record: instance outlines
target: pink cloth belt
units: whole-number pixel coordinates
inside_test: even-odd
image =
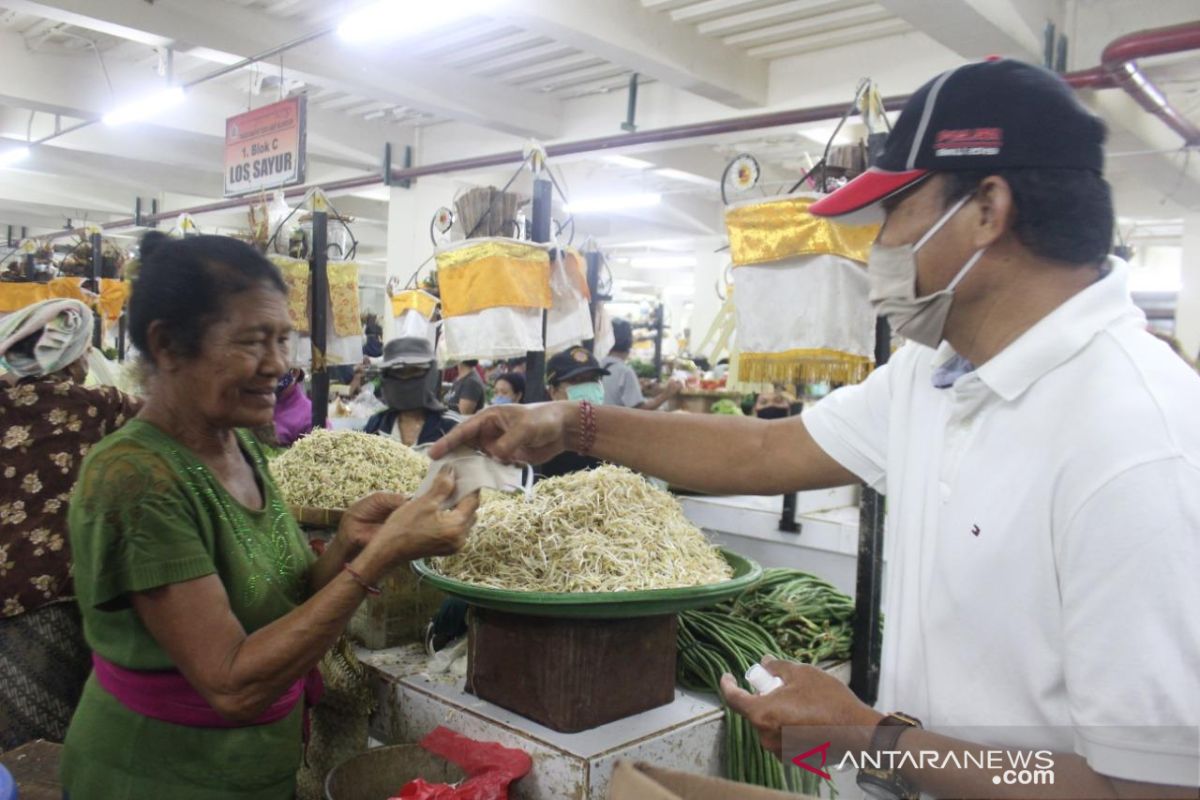
[[[319,670],[315,667],[295,682],[257,718],[248,723],[232,722],[218,714],[178,670],[149,671],[129,669],[118,665],[93,652],[92,657],[94,673],[99,684],[129,710],[147,717],[178,725],[201,728],[234,728],[269,724],[285,719],[303,698],[305,705],[305,742],[308,737],[308,710],[319,701],[324,687]]]

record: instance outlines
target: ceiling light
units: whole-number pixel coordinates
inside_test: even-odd
[[[566,210],[572,214],[581,214],[613,212],[654,207],[661,203],[661,195],[656,193],[644,193],[642,194],[606,196],[588,198],[572,201],[566,205]]]
[[[381,0],[364,6],[346,16],[336,29],[339,37],[348,42],[361,42],[392,38],[408,38],[435,28],[446,26],[494,5],[495,0],[457,0],[451,3],[420,3],[409,0]]]
[[[25,146],[18,146],[0,152],[0,168],[8,167],[29,157],[31,152],[29,148]]]
[[[608,154],[600,156],[603,160],[615,165],[631,169],[640,170],[648,169],[656,166],[651,162],[619,154]]]
[[[102,119],[105,125],[116,126],[130,122],[148,119],[164,110],[179,105],[185,98],[185,93],[182,87],[175,86],[149,94],[142,98],[121,106],[105,114]]]
[[[695,256],[685,255],[657,255],[655,256],[636,256],[631,259],[630,263],[632,267],[642,269],[666,269],[695,267],[697,262]]]

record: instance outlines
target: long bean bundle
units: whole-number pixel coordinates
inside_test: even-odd
[[[468,542],[459,554],[434,560],[433,567],[443,575],[466,582],[503,589],[548,592],[600,592],[629,591],[706,585],[728,580],[733,572],[712,543],[686,517],[676,500],[632,471],[610,465],[554,478],[538,483],[531,500],[509,495],[490,495],[484,500]]]
[[[793,569],[768,569],[759,583],[736,598],[729,610],[734,615],[751,619],[769,631],[788,659],[812,665],[850,659],[853,638],[852,623],[854,613],[854,601],[822,578]]]
[[[391,438],[352,431],[332,431],[316,430],[296,442],[287,452],[272,460],[270,470],[285,500],[291,505],[338,509],[345,508],[374,491],[413,493],[420,484],[429,468],[429,459]]]
[[[689,689],[718,693],[721,674],[732,673],[743,688],[748,688],[744,678],[745,671],[765,655],[783,658],[784,654],[768,631],[750,620],[732,615],[726,610],[684,611],[679,615],[678,638],[678,676],[680,684]],[[819,794],[821,781],[817,776],[782,762],[760,744],[757,734],[749,721],[725,706],[726,737],[726,776],[732,780],[779,790],[798,791],[812,795]]]

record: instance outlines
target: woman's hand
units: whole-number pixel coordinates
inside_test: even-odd
[[[408,500],[407,496],[399,493],[377,492],[366,496],[349,507],[343,515],[338,528],[337,536],[347,547],[347,560],[360,552],[377,534],[381,525]]]
[[[505,463],[541,464],[568,449],[575,438],[572,433],[580,413],[576,403],[555,402],[530,405],[505,405],[493,407],[458,425],[435,444],[429,453],[432,459],[442,458],[458,446],[466,445],[480,450]]]
[[[455,481],[452,469],[446,468],[441,471],[428,492],[421,497],[404,503],[390,513],[372,538],[363,555],[378,555],[385,565],[392,566],[399,562],[430,556],[452,555],[465,545],[469,531],[475,521],[475,515],[479,505],[478,491],[463,499],[455,508],[443,511],[439,507],[454,493]]]

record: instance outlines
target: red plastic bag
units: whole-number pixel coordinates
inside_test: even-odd
[[[505,747],[493,742],[481,742],[470,739],[443,727],[438,727],[420,742],[422,748],[459,766],[468,776],[457,788],[446,784],[431,784],[419,778],[408,783],[391,800],[508,800],[510,784],[526,775],[532,768],[532,759],[522,751]]]

